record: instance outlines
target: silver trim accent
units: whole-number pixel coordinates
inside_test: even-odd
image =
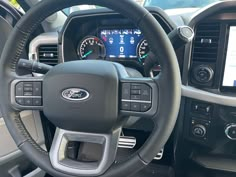
[[[15,96],[15,98],[42,98],[42,96]]]
[[[229,134],[229,130],[232,128],[236,128],[236,124],[231,124],[227,125],[227,126],[225,130],[225,133],[228,139],[229,138],[231,140],[236,140],[236,138],[232,138]]]
[[[116,155],[118,140],[122,129],[117,129],[111,134],[103,134],[87,133],[70,131],[64,130],[57,128],[49,155],[52,166],[57,170],[66,173],[77,176],[98,176],[104,173],[111,165],[114,161]],[[72,160],[66,158],[65,153],[67,144],[69,141],[73,141],[93,143],[100,144],[103,146],[103,153],[102,158],[99,162],[89,163],[85,163]]]
[[[123,99],[120,101],[124,102],[128,102],[141,103],[151,103],[149,104],[153,103],[150,101],[136,100],[129,100]]]
[[[164,152],[164,149],[165,148],[161,149],[159,153],[154,157],[154,160],[161,160],[163,156]]]
[[[71,88],[64,90],[62,93],[62,97],[67,100],[74,101],[82,101],[88,99],[90,95],[89,92],[83,89],[79,88]],[[87,95],[86,96],[79,98],[71,98],[75,92],[83,92]],[[68,93],[69,91],[69,95]]]
[[[135,147],[136,143],[136,138],[134,137],[125,136],[121,136],[119,139],[118,147],[120,148],[133,149]]]
[[[220,95],[212,93],[195,88],[190,86],[186,86],[182,85],[182,96],[189,97],[187,98],[192,98],[198,100],[204,101],[221,105],[236,107],[236,97]]]
[[[28,54],[29,60],[38,61],[39,59],[38,53],[37,50],[38,52],[38,47],[43,44],[54,44],[58,45],[59,41],[58,40],[58,33],[56,32],[52,32],[48,33],[45,33],[41,34],[35,38],[30,42],[29,48],[29,52]],[[34,76],[39,77],[43,76],[43,74],[35,73],[33,73]]]
[[[38,55],[37,50],[38,52],[38,47],[43,44],[54,44],[58,45],[58,33],[56,32],[52,32],[50,33],[44,33],[38,36],[31,41],[29,47],[29,55],[28,53],[29,60],[39,61],[38,60]]]
[[[36,168],[35,170],[24,176],[25,177],[44,177],[46,174],[47,173],[39,168]]]

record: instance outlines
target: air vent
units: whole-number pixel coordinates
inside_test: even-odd
[[[193,61],[208,62],[216,62],[217,57],[219,40],[220,32],[220,24],[218,23],[200,23],[196,28],[196,33],[193,45],[193,51],[192,58],[193,56]]]
[[[56,44],[51,44],[53,45],[40,45],[38,48],[38,54],[39,62],[53,66],[57,65],[58,63],[58,48]]]

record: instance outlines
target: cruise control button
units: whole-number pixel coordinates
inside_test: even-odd
[[[33,87],[33,83],[31,82],[24,82],[24,87]]]
[[[42,106],[42,99],[40,98],[33,98],[33,106]]]
[[[33,96],[33,92],[24,92],[24,96]]]
[[[27,92],[32,92],[33,91],[33,87],[24,87],[24,91]]]
[[[141,112],[145,112],[149,110],[151,107],[151,103],[141,103]]]
[[[33,105],[32,102],[32,98],[24,98],[24,105],[27,106],[32,106]]]
[[[144,84],[142,85],[141,94],[141,100],[146,101],[151,101],[151,89],[148,85]]]
[[[24,105],[24,98],[17,98],[15,99],[17,104],[22,105]]]
[[[123,102],[121,103],[122,105],[121,106],[122,110],[129,111],[130,111],[130,104],[131,106],[130,102]]]
[[[132,90],[141,90],[141,86],[143,85],[140,84],[132,84],[131,87]]]
[[[131,111],[140,112],[140,105],[141,107],[140,103],[131,103]]]
[[[36,96],[42,96],[42,83],[40,82],[34,82],[33,85],[33,95]]]
[[[141,94],[141,90],[131,90],[131,95],[140,95]]]
[[[16,86],[16,91],[15,89],[16,94],[15,92],[16,96],[23,96],[23,90],[24,86],[23,88],[23,82],[19,82]]]
[[[131,95],[131,100],[140,100],[141,98],[141,96],[139,95]]]
[[[122,99],[130,100],[130,83],[123,83],[122,86]]]

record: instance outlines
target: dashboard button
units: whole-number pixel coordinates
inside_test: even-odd
[[[149,110],[151,108],[151,104],[149,103],[141,103],[141,112],[145,112]]]
[[[225,132],[226,136],[231,140],[236,140],[236,124],[230,124],[226,127]]]
[[[130,83],[123,83],[122,86],[122,99],[130,100]]]
[[[192,132],[195,137],[203,138],[206,134],[206,127],[203,125],[197,124],[199,125],[195,125],[193,128]]]
[[[140,112],[141,108],[140,109],[141,105],[140,103],[131,103],[131,111]]]
[[[149,86],[145,84],[142,85],[141,94],[141,100],[146,101],[151,101],[151,90]]]
[[[129,102],[122,102],[121,104],[122,110],[129,111],[130,111],[130,107],[131,103]]]
[[[24,105],[24,98],[17,98],[15,99],[17,104],[22,105]]]
[[[23,96],[23,88],[24,90],[23,82],[19,82],[16,86],[16,88],[15,93],[16,91],[16,96]]]

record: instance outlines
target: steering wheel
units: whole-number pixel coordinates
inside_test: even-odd
[[[0,63],[0,103],[3,116],[8,129],[19,149],[36,165],[53,176],[61,177],[82,176],[96,176],[109,177],[128,176],[148,165],[167,141],[175,125],[179,109],[181,97],[181,82],[180,73],[176,56],[172,46],[166,34],[160,25],[150,13],[142,7],[130,0],[72,0],[68,1],[62,0],[45,0],[29,10],[17,24],[5,46]],[[148,41],[162,68],[161,74],[154,78],[130,78],[122,65],[106,61],[76,61],[63,63],[53,67],[43,78],[25,77],[16,75],[16,65],[30,35],[46,17],[64,8],[82,4],[97,5],[112,9],[129,18],[143,33]],[[122,126],[131,115],[138,116],[153,120],[155,126],[149,138],[141,148],[125,161],[116,164],[115,157]],[[33,140],[20,119],[21,110],[42,110],[46,116],[57,128],[50,152],[46,152]],[[97,161],[91,162],[79,161],[68,158],[65,152],[69,141],[85,142],[97,144],[102,147],[102,157]],[[140,99],[137,100],[131,96],[133,92],[140,93]],[[32,91],[31,94],[25,94],[23,90]]]

